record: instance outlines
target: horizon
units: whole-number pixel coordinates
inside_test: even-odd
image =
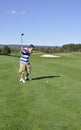
[[[35,45],[33,46],[40,47],[61,47],[65,45],[72,45],[70,44],[75,45],[81,45],[81,43],[76,43],[78,44],[74,43],[66,43],[68,44],[56,45]],[[8,47],[13,46],[29,46],[31,44],[26,44],[20,45],[22,44],[18,45],[20,44],[0,44],[0,47],[3,46],[1,47],[6,46],[10,46]]]

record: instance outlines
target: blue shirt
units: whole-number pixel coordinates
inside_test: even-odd
[[[29,57],[32,52],[27,51],[27,48],[24,48],[21,54],[20,61],[21,62],[25,63],[26,64],[30,63],[29,62]]]

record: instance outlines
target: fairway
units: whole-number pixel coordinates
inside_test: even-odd
[[[61,53],[56,55],[60,55],[60,57],[56,58],[47,58],[41,57],[41,53],[35,54],[37,53],[33,53],[30,59],[30,60],[32,67],[32,71],[31,76],[32,80],[25,83],[20,83],[19,80],[18,70],[19,68],[19,59],[18,57],[6,56],[0,56],[0,130],[81,130],[81,77],[81,53]]]

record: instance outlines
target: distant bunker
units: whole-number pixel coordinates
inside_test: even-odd
[[[45,54],[40,57],[45,57],[50,58],[61,57],[59,56],[49,54]]]

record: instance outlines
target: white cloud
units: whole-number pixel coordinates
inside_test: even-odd
[[[21,15],[25,14],[25,11],[20,11],[13,10],[9,11],[9,14],[16,15]]]
[[[15,14],[14,15],[18,13],[14,10],[13,11],[12,9],[11,14]]]

